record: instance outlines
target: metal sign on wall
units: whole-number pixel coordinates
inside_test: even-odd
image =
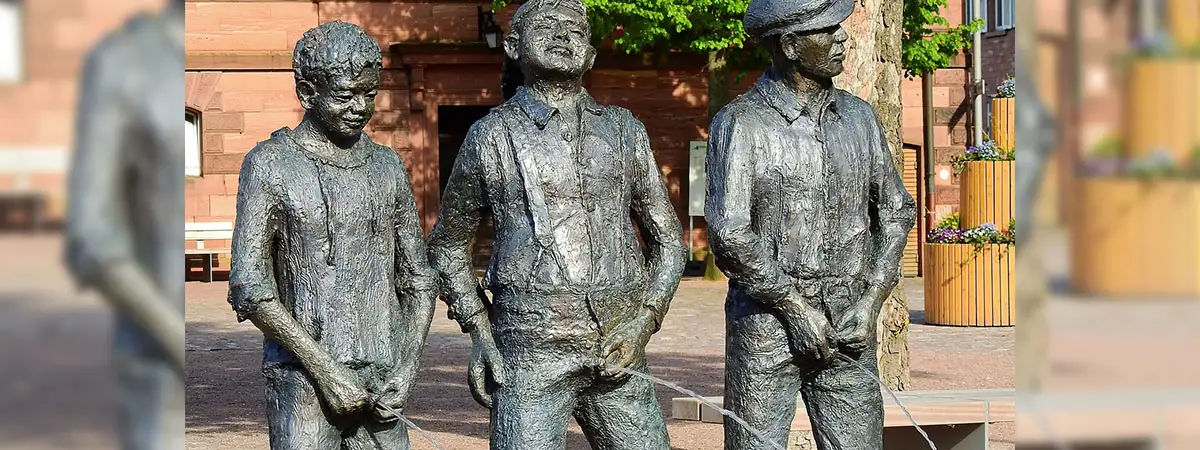
[[[689,173],[689,216],[704,216],[704,209],[706,185],[705,160],[706,161],[707,141],[690,141]]]

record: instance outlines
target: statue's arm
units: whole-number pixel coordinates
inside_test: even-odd
[[[66,224],[67,262],[80,285],[97,289],[111,306],[138,325],[170,359],[181,376],[184,368],[184,320],[182,311],[170,307],[164,292],[133,256],[134,236],[128,219],[131,214],[147,214],[147,211],[131,211],[124,190],[130,159],[140,157],[129,153],[137,148],[127,138],[135,126],[125,87],[126,68],[115,39],[104,40],[87,58],[82,76],[70,176],[68,189],[70,201]],[[161,170],[178,170],[171,166]]]
[[[319,385],[332,385],[330,378],[341,372],[332,355],[304,330],[279,300],[275,274],[275,243],[280,207],[276,190],[270,184],[272,166],[263,150],[263,143],[245,156],[239,176],[239,186],[236,204],[236,217],[232,243],[228,301],[237,313],[239,321],[249,320],[267,336],[277,342],[294,356],[316,380]]]
[[[449,305],[449,317],[458,322],[464,332],[471,332],[488,319],[485,306],[479,295],[478,282],[473,269],[471,256],[474,241],[487,201],[481,162],[481,147],[489,145],[489,138],[481,131],[478,122],[470,131],[458,155],[439,207],[437,222],[429,238],[429,261],[437,274],[444,301]]]
[[[438,293],[437,274],[429,265],[427,248],[410,180],[401,160],[397,186],[395,234],[396,247],[395,264],[396,287],[400,304],[403,339],[399,343],[401,359],[394,376],[405,381],[409,388],[416,375],[421,351],[424,346],[431,323]]]
[[[752,228],[751,206],[754,202],[753,187],[755,176],[755,149],[750,131],[739,125],[723,111],[714,120],[710,129],[710,136],[706,159],[707,187],[705,205],[705,217],[708,224],[710,242],[720,268],[734,281],[746,289],[750,297],[768,306],[780,305],[794,290],[791,280],[779,267],[773,256],[762,250],[761,239]]]
[[[875,300],[874,310],[877,312],[883,301],[899,281],[900,273],[899,267],[908,239],[908,235],[916,221],[916,208],[914,200],[904,186],[903,181],[893,161],[882,126],[875,117],[876,126],[879,131],[878,136],[872,139],[872,164],[870,186],[870,211],[876,236],[875,240],[874,253],[871,259],[874,263],[867,281],[868,297]]]
[[[635,163],[639,165],[634,185],[632,200],[632,212],[636,223],[649,252],[647,263],[650,276],[646,307],[653,313],[655,330],[659,329],[679,285],[688,255],[683,243],[682,227],[668,196],[668,192],[651,149],[649,138],[643,124],[630,115],[627,120],[636,157]]]

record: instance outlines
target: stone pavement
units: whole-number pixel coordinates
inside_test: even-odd
[[[112,375],[107,359],[111,330],[111,313],[93,296],[78,293],[61,265],[62,241],[55,235],[0,237],[0,281],[0,391],[0,449],[115,448]],[[225,283],[188,283],[188,449],[266,448],[262,379],[260,374],[261,336],[250,324],[238,324],[225,301]],[[724,287],[721,283],[686,280],[661,332],[650,342],[649,355],[653,373],[706,395],[722,392],[724,324],[722,314]],[[487,449],[486,412],[472,401],[465,385],[465,367],[469,352],[469,342],[439,310],[423,359],[419,383],[408,412],[414,421],[430,430],[447,449]],[[1012,329],[957,329],[912,325],[913,389],[1005,388],[1013,385]],[[721,448],[721,426],[669,421],[674,449],[700,450]],[[1011,448],[1012,430],[999,427],[994,448]],[[587,448],[581,433],[573,426],[569,448]],[[675,393],[661,388],[657,393],[665,408]],[[432,449],[414,435],[414,449]],[[920,301],[909,294],[919,319]]]
[[[248,323],[238,325],[224,300],[225,284],[188,283],[188,340],[189,350],[188,411],[189,449],[228,448],[266,448],[262,408],[263,387],[260,375],[261,335]],[[653,374],[705,395],[721,395],[723,383],[724,320],[723,315],[725,284],[689,279],[684,281],[661,331],[652,340],[647,350]],[[445,315],[443,308],[439,305],[408,414],[417,424],[428,430],[446,449],[487,449],[487,411],[475,404],[466,388],[465,366],[470,352],[470,342]],[[914,324],[911,330],[913,389],[960,389],[1013,387],[1013,329],[960,329]],[[721,448],[722,434],[721,425],[668,421],[674,449],[704,450]],[[1012,425],[997,425],[993,448],[1012,448]],[[681,395],[661,387],[657,393],[666,414],[670,414],[670,398]],[[572,426],[569,448],[588,448],[577,426]],[[433,448],[414,435],[414,448]],[[919,288],[909,294],[913,304],[920,305]],[[920,280],[907,280],[916,287]],[[919,318],[921,307],[913,315]]]

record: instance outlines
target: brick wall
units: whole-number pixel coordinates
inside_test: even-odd
[[[1011,75],[1015,75],[1016,35],[1016,29],[1008,30],[995,30],[984,33],[981,39],[982,49],[981,57],[983,78],[986,84],[986,94],[988,98],[995,96],[997,86]]]
[[[0,151],[0,189],[29,188],[47,193],[49,197],[49,220],[59,220],[65,211],[65,175],[72,143],[79,73],[86,53],[101,37],[122,24],[130,14],[139,10],[160,8],[163,0],[55,0],[20,2],[24,10],[24,77],[17,83],[0,85]]]

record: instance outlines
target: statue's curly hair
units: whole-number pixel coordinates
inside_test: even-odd
[[[506,40],[519,40],[522,22],[533,12],[543,7],[566,7],[587,17],[586,7],[581,0],[531,0],[521,5],[514,14]],[[519,63],[506,55],[503,61],[501,85],[503,97],[506,101],[516,95],[517,88],[524,85],[525,78]]]
[[[297,43],[293,55],[293,70],[296,82],[305,81],[324,86],[335,76],[356,76],[368,68],[380,69],[382,65],[382,54],[378,43],[357,25],[341,21],[325,22],[314,28],[307,30]]]

